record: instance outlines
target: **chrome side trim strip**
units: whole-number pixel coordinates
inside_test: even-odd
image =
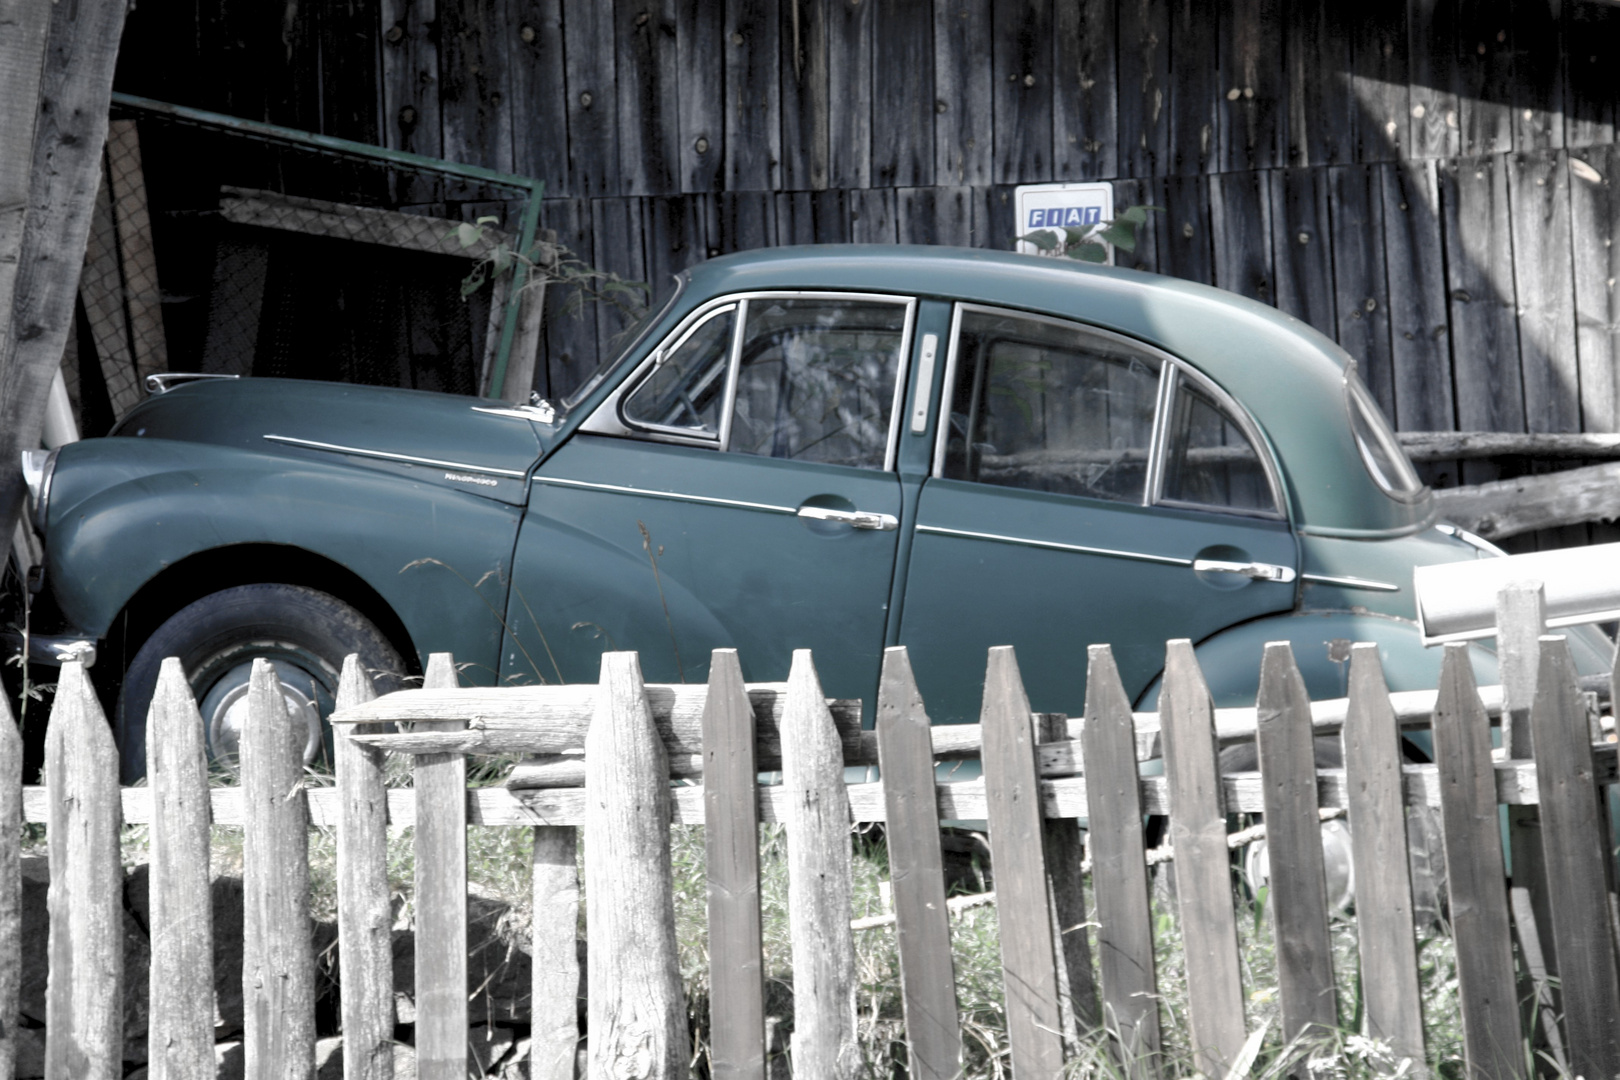
[[[1401,592],[1399,585],[1368,579],[1344,576],[1304,573],[1299,576],[1303,582],[1385,592]]]
[[[595,482],[589,482],[551,477],[537,476],[533,479],[536,483],[625,494],[706,505],[713,505],[791,515],[798,515],[798,508],[674,492],[668,492]]]
[[[1139,561],[1192,568],[1193,559],[1182,558],[1031,539],[927,525],[917,525],[916,532],[984,540],[1002,543]]]
[[[268,441],[305,448],[368,458],[411,464],[417,464],[468,472],[519,479],[525,478],[526,472],[453,461],[434,459],[372,449],[353,447],[267,433],[263,438]]]

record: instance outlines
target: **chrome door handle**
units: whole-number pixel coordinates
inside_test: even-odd
[[[898,528],[898,519],[892,515],[874,512],[848,511],[807,505],[797,508],[797,516],[801,518],[847,524],[856,529],[883,531],[892,531]]]
[[[1192,566],[1195,573],[1214,572],[1239,574],[1252,579],[1285,583],[1292,582],[1296,575],[1292,568],[1284,566],[1257,562],[1243,563],[1220,560],[1204,559],[1195,559]]]

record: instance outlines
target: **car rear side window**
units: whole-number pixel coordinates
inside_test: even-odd
[[[1160,500],[1164,502],[1253,513],[1276,514],[1277,507],[1265,468],[1253,442],[1234,418],[1210,392],[1189,377],[1178,378],[1173,399]]]
[[[875,469],[885,468],[896,404],[896,389],[910,306],[903,302],[861,301],[844,298],[765,297],[748,300],[727,448],[736,453]]]
[[[964,308],[957,337],[948,432],[942,477],[1038,491],[1136,503],[1143,502],[1151,453],[1161,362],[1124,344],[1062,321]]]

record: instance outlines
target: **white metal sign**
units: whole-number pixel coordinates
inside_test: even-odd
[[[1114,216],[1113,189],[1110,183],[1061,183],[1018,186],[1014,192],[1018,224],[1017,235],[1023,236],[1037,230],[1050,229],[1061,232],[1067,228],[1094,225],[1111,220]],[[1020,241],[1017,251],[1030,254],[1041,254],[1033,244]],[[1113,263],[1111,247],[1107,263]]]

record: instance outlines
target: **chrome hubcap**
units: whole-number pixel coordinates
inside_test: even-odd
[[[240,665],[227,674],[208,696],[212,703],[205,716],[208,740],[213,756],[234,768],[239,757],[241,737],[247,721],[251,663]],[[301,672],[282,662],[272,661],[277,673],[290,724],[295,728],[307,732],[303,755],[304,764],[310,764],[319,754],[322,746],[320,713],[316,703],[309,695],[309,686],[302,689],[296,684]]]

